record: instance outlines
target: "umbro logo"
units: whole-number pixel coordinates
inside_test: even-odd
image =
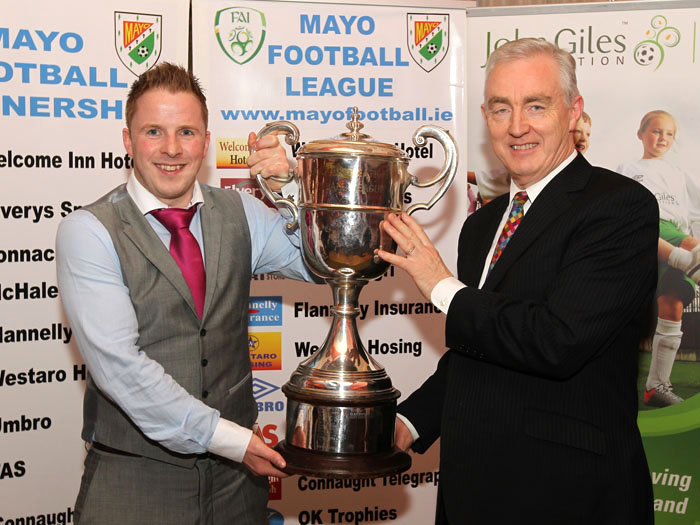
[[[271,383],[262,380],[257,378],[253,378],[252,383],[252,389],[254,397],[257,400],[279,390],[279,387]]]

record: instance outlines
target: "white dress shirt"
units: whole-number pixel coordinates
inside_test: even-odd
[[[466,285],[454,277],[449,277],[440,281],[431,292],[431,303],[443,313],[447,313],[453,298]],[[576,158],[577,152],[575,151],[545,177],[529,186],[525,190],[528,196],[523,208],[523,216],[526,214],[532,204],[545,187],[567,166]],[[502,230],[510,214],[511,206],[507,206],[497,229],[487,256],[485,260],[478,288],[483,286],[488,273],[488,268]],[[398,414],[399,418],[404,422],[410,431],[415,441],[419,436],[414,426],[403,416]],[[523,190],[511,179],[510,186],[510,203],[512,203],[515,194]]]

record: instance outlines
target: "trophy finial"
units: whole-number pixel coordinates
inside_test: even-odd
[[[342,134],[342,136],[347,137],[352,141],[356,141],[368,138],[368,136],[364,134],[359,131],[365,126],[360,122],[358,108],[359,107],[355,106],[352,108],[351,119],[346,125],[346,126],[351,132]]]

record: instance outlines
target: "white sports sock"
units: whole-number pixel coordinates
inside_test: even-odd
[[[693,257],[690,251],[678,247],[674,247],[671,252],[668,259],[668,264],[673,267],[681,270],[685,272],[690,269],[693,264]]]
[[[646,383],[646,389],[649,390],[660,384],[666,384],[670,383],[670,377],[676,354],[680,346],[683,332],[681,330],[681,321],[674,321],[658,318],[656,329],[652,344],[652,355],[650,368]]]

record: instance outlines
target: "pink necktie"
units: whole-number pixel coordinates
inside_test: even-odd
[[[188,209],[170,208],[151,211],[154,217],[171,233],[170,252],[181,270],[184,278],[190,288],[197,312],[200,318],[202,317],[206,285],[204,265],[199,244],[189,229],[189,225],[198,207],[194,206]]]
[[[487,275],[492,270],[508,242],[520,223],[523,216],[524,205],[528,198],[526,191],[522,191],[515,194],[512,207],[508,218],[505,223],[496,245],[488,270]]]

